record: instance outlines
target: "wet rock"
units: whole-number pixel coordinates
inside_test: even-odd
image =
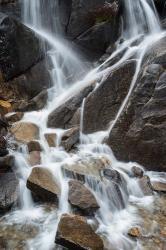
[[[143,175],[143,177],[139,179],[139,185],[144,195],[147,196],[153,195],[152,185],[151,184],[150,179],[149,177],[145,175],[144,177]]]
[[[9,123],[12,123],[20,121],[23,117],[24,113],[22,112],[17,112],[10,114],[6,116],[6,118]]]
[[[101,179],[101,171],[106,168],[111,164],[109,160],[107,158],[101,157],[102,158],[87,157],[87,160],[86,158],[81,160],[81,159],[72,164],[64,164],[62,168],[64,172],[68,177],[73,178],[77,178],[80,180],[84,180],[85,176],[92,176],[98,179]]]
[[[43,109],[47,102],[48,95],[47,90],[43,90],[43,91],[29,101],[27,102],[24,101],[19,105],[20,106],[16,109],[23,112],[27,112],[32,111]]]
[[[23,143],[27,143],[33,140],[35,140],[39,139],[39,129],[35,124],[28,122],[20,122],[13,124],[10,130],[16,141]]]
[[[79,129],[79,127],[75,127],[68,130],[68,131],[64,133],[61,140],[61,144],[67,152],[68,151],[69,151],[76,146],[77,143],[78,145],[80,132]]]
[[[57,145],[56,141],[57,139],[57,134],[53,133],[49,133],[44,135],[47,142],[50,148],[51,147],[56,147]]]
[[[128,61],[117,69],[110,73],[110,75],[100,84],[98,88],[94,91],[86,98],[84,107],[83,128],[83,133],[90,133],[98,131],[107,129],[111,121],[114,120],[119,108],[120,108],[122,102],[127,94],[133,76],[135,71],[135,61]]]
[[[121,182],[121,177],[118,171],[111,169],[104,169],[103,172],[104,177],[105,177],[109,180],[115,182],[113,183],[117,183],[117,184]]]
[[[4,116],[5,115],[10,112],[12,112],[12,106],[10,102],[8,101],[0,100],[0,114]]]
[[[13,155],[7,155],[3,157],[0,157],[0,175],[9,170],[10,170],[10,168],[14,167],[15,161],[15,159]]]
[[[84,250],[88,249],[91,250],[103,250],[104,248],[103,243],[101,239],[92,229],[90,225],[88,225],[85,218],[80,216],[64,214],[61,218],[60,222],[59,222],[57,234],[55,240],[56,243],[63,246],[73,250],[75,249]]]
[[[165,194],[166,190],[166,183],[158,182],[152,182],[151,185],[152,183],[152,187],[154,191],[159,192],[164,192]]]
[[[84,98],[93,90],[93,86],[89,86],[80,91],[76,96],[72,97],[63,104],[53,111],[48,117],[48,127],[57,128],[64,128],[62,129],[68,128],[68,123],[69,125],[70,121],[79,107],[80,107]]]
[[[83,183],[79,181],[75,180],[71,180],[70,182],[69,180],[69,202],[80,211],[85,215],[93,215],[95,211],[99,208],[99,205],[97,203],[96,199],[89,189],[87,189]]]
[[[140,228],[136,227],[134,227],[130,229],[128,233],[128,235],[132,237],[137,238],[141,236],[141,232]]]
[[[42,150],[40,143],[37,141],[31,141],[27,144],[29,153],[33,151],[37,151],[41,152]]]
[[[31,67],[41,59],[43,55],[41,48],[41,43],[38,37],[34,33],[34,32],[16,20],[0,12],[0,38],[1,42],[0,47],[0,57],[1,75],[4,80],[7,81],[19,75],[27,70]]]
[[[144,174],[144,171],[140,168],[136,166],[133,166],[132,169],[133,176],[137,178],[142,178]]]
[[[40,165],[41,163],[41,156],[39,151],[34,151],[30,152],[30,153],[28,157],[28,161],[31,166]]]
[[[7,142],[5,138],[3,137],[5,136],[0,136],[0,157],[6,156],[8,153],[7,146]]]
[[[19,187],[19,183],[14,173],[12,172],[8,172],[1,175],[0,176],[0,210],[1,212],[5,212],[13,206],[17,202],[18,198]]]
[[[34,167],[27,181],[27,186],[32,192],[35,195],[41,200],[45,202],[56,202],[60,193],[60,189],[54,178],[53,174],[47,168],[41,167]]]

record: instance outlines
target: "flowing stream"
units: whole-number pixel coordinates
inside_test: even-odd
[[[47,6],[44,0],[22,0],[22,10],[23,22],[32,29],[44,40],[48,43],[49,47],[46,51],[47,57],[51,65],[49,69],[52,82],[52,88],[48,90],[49,96],[47,105],[43,110],[36,112],[30,112],[25,114],[22,120],[26,122],[34,122],[40,129],[40,139],[39,141],[43,148],[41,155],[42,159],[41,166],[47,167],[59,184],[61,192],[59,199],[58,209],[54,207],[49,211],[43,206],[34,204],[30,191],[26,187],[26,181],[32,170],[27,161],[27,148],[24,146],[15,153],[17,167],[20,180],[21,198],[20,196],[21,208],[5,216],[6,223],[26,224],[27,223],[31,224],[38,228],[38,232],[33,238],[26,241],[26,247],[30,250],[44,250],[59,249],[54,242],[59,219],[63,213],[72,213],[72,209],[69,204],[68,199],[68,183],[69,179],[63,174],[61,167],[65,164],[72,164],[81,159],[104,158],[108,159],[111,163],[111,169],[117,170],[120,174],[123,180],[117,191],[115,187],[106,181],[98,183],[100,176],[96,178],[87,175],[86,180],[86,186],[92,191],[96,198],[100,207],[99,211],[96,212],[95,219],[99,225],[97,233],[104,237],[106,249],[124,250],[135,249],[143,249],[136,242],[130,239],[127,235],[128,229],[141,222],[137,212],[137,207],[133,203],[144,206],[148,205],[149,209],[153,204],[153,197],[144,197],[136,179],[128,177],[134,163],[121,163],[116,160],[110,148],[106,145],[102,143],[103,138],[112,130],[124,109],[133,90],[140,70],[143,58],[148,47],[152,40],[156,41],[165,35],[160,26],[159,19],[152,0],[124,0],[125,8],[125,18],[123,31],[121,37],[125,39],[123,43],[118,43],[116,51],[103,63],[97,67],[89,71],[87,64],[83,59],[63,37],[58,19],[58,1],[48,1]],[[103,78],[110,72],[133,56],[137,62],[135,73],[128,92],[115,118],[108,131],[100,131],[94,134],[86,135],[82,134],[83,128],[84,100],[81,107],[80,134],[80,144],[76,153],[69,154],[61,147],[51,148],[50,149],[44,136],[45,133],[57,133],[57,144],[60,145],[61,138],[65,130],[59,129],[51,129],[47,128],[47,124],[48,114],[72,96],[76,95],[80,90],[94,82],[101,84]],[[110,61],[124,50],[126,50],[121,59],[112,66],[108,66]],[[160,176],[149,173],[150,177],[158,179]],[[137,41],[142,37],[136,46],[132,46],[133,42]],[[66,72],[71,76],[69,80],[66,77]],[[108,191],[108,187],[111,191],[111,198]],[[94,221],[89,220],[89,223],[94,223]]]

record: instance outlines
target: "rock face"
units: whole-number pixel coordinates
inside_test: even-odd
[[[38,139],[39,139],[39,129],[36,125],[32,123],[23,122],[19,122],[14,124],[13,125],[11,129],[11,132],[13,135],[16,141],[17,140],[19,142],[24,143],[28,143],[33,140]]]
[[[166,153],[165,149],[166,141],[166,129],[165,118],[166,114],[165,101],[166,79],[166,52],[165,39],[162,39],[161,41],[154,45],[149,50],[145,56],[144,61],[143,69],[139,76],[135,89],[129,100],[128,104],[124,110],[119,120],[113,129],[109,137],[108,142],[118,159],[124,161],[135,161],[142,165],[146,168],[150,170],[165,171]]]
[[[63,104],[56,109],[49,115],[48,120],[48,127],[59,128],[63,128],[63,129],[67,128],[70,121],[79,107],[80,107],[84,98],[93,90],[93,86],[88,86],[75,96],[71,98]]]
[[[42,52],[40,43],[39,38],[36,37],[32,31],[14,19],[0,12],[0,37],[1,41],[0,48],[0,62],[2,78],[7,81],[23,73],[32,66],[40,60],[42,56]]]
[[[85,186],[82,182],[76,180],[73,180],[69,181],[69,201],[72,205],[80,210],[83,214],[88,215],[92,215],[99,207],[96,200],[94,196]]]
[[[103,250],[104,248],[103,243],[101,239],[92,229],[90,225],[88,225],[85,218],[80,216],[64,214],[62,216],[58,226],[58,229],[55,241],[58,244],[72,250],[88,250],[86,249],[93,250]]]
[[[27,186],[32,192],[35,195],[41,200],[45,202],[53,202],[57,201],[57,198],[60,193],[60,189],[55,180],[55,179],[52,174],[48,169],[41,167],[34,167],[27,181]]]
[[[1,170],[0,172],[0,212],[4,212],[11,208],[17,202],[18,198],[19,187],[19,183],[15,175],[12,171],[1,174]]]
[[[110,74],[107,79],[103,81],[96,90],[91,93],[86,99],[84,108],[83,129],[83,133],[90,133],[95,132],[100,130],[104,130],[108,127],[110,123],[115,117],[121,104],[125,97],[128,91],[133,76],[135,71],[135,61],[129,61]]]

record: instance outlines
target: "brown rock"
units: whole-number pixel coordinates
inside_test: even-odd
[[[152,187],[154,191],[159,192],[166,192],[166,183],[158,182],[152,182]]]
[[[13,134],[15,139],[19,142],[23,143],[27,143],[33,140],[38,139],[39,139],[39,129],[35,124],[27,122],[19,122],[14,124],[13,124],[11,129],[11,133]]]
[[[27,181],[27,187],[38,197],[43,201],[48,202],[53,202],[57,201],[57,199],[60,193],[60,189],[52,173],[47,168],[41,167],[34,167]]]
[[[153,195],[152,185],[151,184],[150,179],[149,177],[145,175],[144,177],[143,175],[143,177],[139,179],[139,184],[142,191],[145,196]]]
[[[130,229],[128,233],[128,235],[132,237],[136,237],[136,238],[141,236],[141,232],[140,228],[136,227],[134,227]]]
[[[6,116],[7,121],[10,123],[12,123],[20,121],[23,117],[24,113],[22,112],[16,112],[14,113],[13,113],[9,115]]]
[[[54,133],[49,133],[44,135],[47,142],[50,148],[51,147],[56,147],[57,146],[56,143],[57,135]]]
[[[30,152],[30,153],[28,157],[28,161],[31,166],[40,165],[41,163],[41,159],[40,152],[38,151],[34,151]]]
[[[144,171],[140,168],[136,166],[133,166],[132,168],[132,172],[134,176],[134,177],[141,178],[143,177]]]
[[[103,250],[104,248],[103,243],[101,239],[92,229],[90,225],[88,225],[85,218],[80,216],[64,214],[62,216],[58,226],[58,229],[55,241],[58,244],[68,248],[68,249],[75,250]]]
[[[99,205],[97,203],[96,199],[89,189],[88,190],[82,182],[75,180],[71,180],[69,183],[69,201],[72,205],[80,210],[83,214],[88,215],[92,215],[99,207]]]
[[[61,140],[61,144],[65,149],[66,151],[70,151],[79,141],[79,127],[75,127],[68,130],[68,131],[63,134],[65,135],[63,135]]]
[[[27,144],[29,153],[33,151],[40,151],[41,153],[42,149],[40,143],[37,141],[31,141]]]
[[[12,111],[12,107],[10,102],[2,100],[0,100],[0,114],[3,115],[4,115]]]

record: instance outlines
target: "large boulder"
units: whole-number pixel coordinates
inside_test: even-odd
[[[72,180],[70,181],[69,182],[69,201],[71,204],[85,215],[92,215],[99,207],[99,205],[97,203],[96,199],[89,189],[81,182],[76,180]]]
[[[0,41],[1,39],[0,48],[0,59],[1,77],[6,81],[7,81],[17,76],[26,71],[35,64],[41,59],[43,55],[41,47],[41,43],[38,37],[28,28],[16,20],[0,12]]]
[[[165,69],[166,67],[166,48],[165,37],[150,47],[149,48],[143,60],[142,68],[137,80],[135,89],[129,99],[128,103],[124,109],[119,119],[112,130],[107,141],[118,159],[124,161],[135,161],[144,166],[146,169],[158,171],[165,171],[166,153],[165,147],[166,143],[166,128],[165,119],[166,115],[165,110],[166,73]]]
[[[25,122],[18,122],[13,124],[10,130],[12,134],[13,135],[15,140],[22,143],[29,143],[30,141],[39,139],[39,129],[36,124]]]
[[[94,87],[92,86],[88,86],[79,92],[76,96],[72,97],[53,111],[48,117],[48,124],[47,122],[48,127],[55,128],[62,128],[64,129],[69,127],[70,121],[73,117],[78,108],[80,107],[84,98],[92,91]]]
[[[132,60],[125,63],[117,69],[110,73],[110,75],[100,84],[98,88],[94,91],[86,98],[84,107],[83,126],[83,133],[90,133],[98,131],[107,129],[110,123],[115,117],[124,99],[127,94],[129,88],[135,71],[135,61]]]
[[[41,200],[45,202],[57,202],[58,198],[58,197],[60,194],[60,189],[53,175],[47,168],[41,167],[34,167],[27,181],[27,187],[31,190],[33,194],[39,198]]]
[[[93,250],[103,250],[104,248],[103,242],[99,236],[93,231],[90,225],[88,225],[85,218],[80,216],[64,214],[61,218],[59,223],[57,232],[55,240],[56,243],[67,248],[67,249],[76,250],[88,250],[86,249]]]

